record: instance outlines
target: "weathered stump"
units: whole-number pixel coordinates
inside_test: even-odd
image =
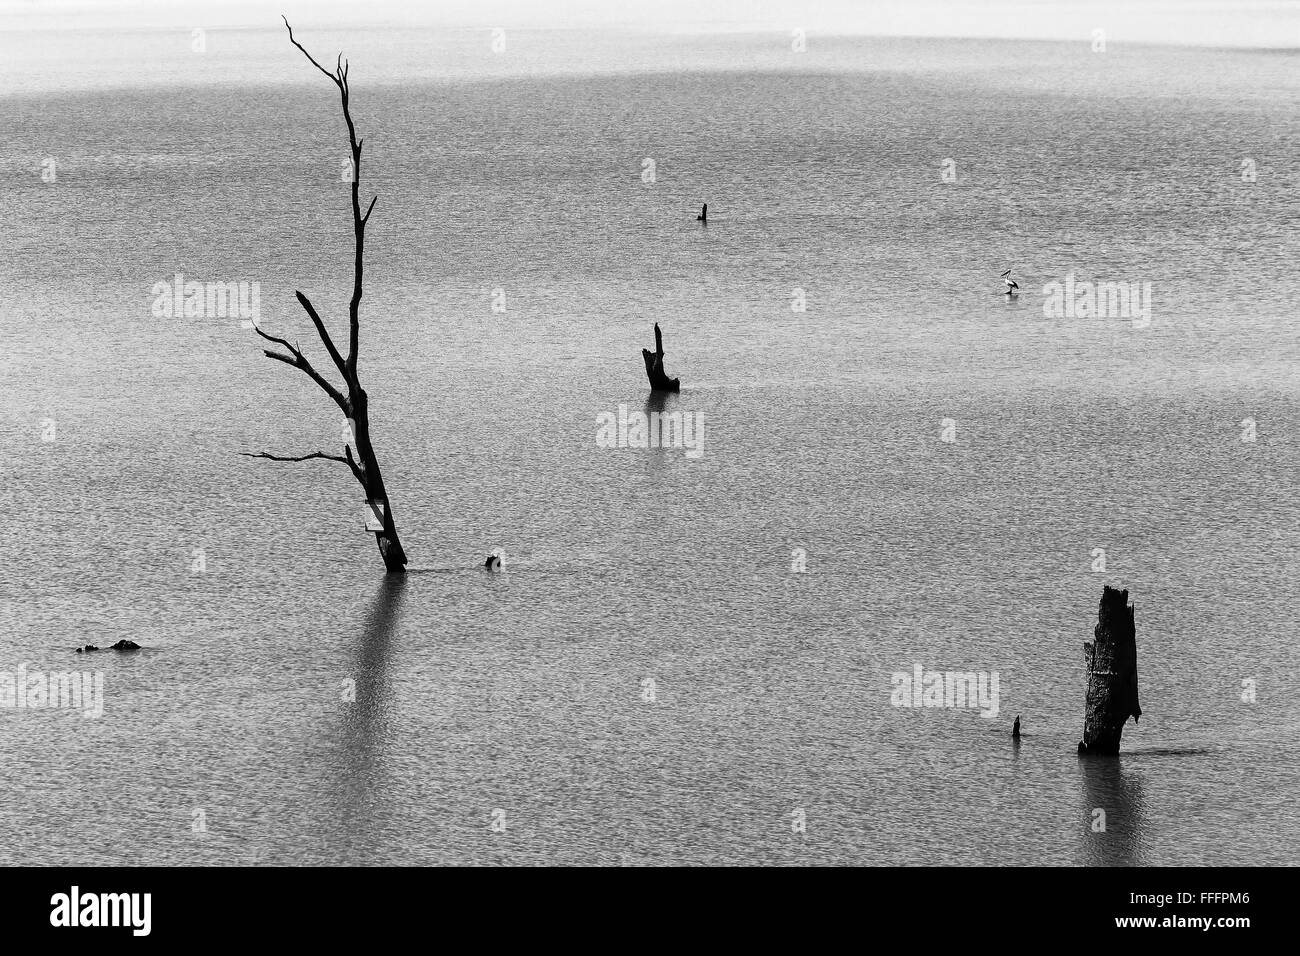
[[[141,645],[129,639],[122,639],[109,647],[110,650],[125,651],[132,651],[141,649]],[[99,652],[101,648],[92,644],[88,644],[81,647],[76,648],[76,653]]]
[[[656,349],[654,353],[646,349],[642,349],[647,375],[652,391],[680,392],[679,378],[668,378],[663,368],[663,358],[664,354],[660,329],[656,322],[654,328]]]
[[[1141,714],[1138,698],[1134,609],[1128,603],[1128,591],[1104,586],[1093,641],[1084,644],[1087,679],[1084,734],[1077,748],[1080,754],[1118,754],[1123,727],[1130,715],[1137,721]]]

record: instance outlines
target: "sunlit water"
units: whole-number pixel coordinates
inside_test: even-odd
[[[259,282],[262,324],[329,365],[292,293],[305,290],[337,329],[347,308],[350,239],[338,98],[274,29],[214,35],[207,60],[189,57],[184,34],[5,36],[0,80],[5,503],[0,670],[103,670],[104,716],[0,708],[0,845],[15,863],[1294,863],[1297,857],[1297,477],[1298,56],[1077,45],[827,39],[794,56],[786,38],[530,34],[493,59],[482,36],[368,32],[303,36],[323,57],[349,50],[371,219],[361,370],[411,575],[385,581],[356,485],[341,464],[259,462],[236,453],[340,451],[342,421],[307,378],[267,359],[236,317],[155,318],[151,286],[181,273],[190,279]],[[1079,760],[1084,654],[1104,582],[1129,589],[1136,611],[1143,716],[1117,760]],[[648,407],[642,358],[657,320],[680,392],[664,408],[703,416],[703,451],[597,447],[597,416]],[[891,707],[892,673],[923,667],[999,673],[1000,713]],[[1152,284],[1152,320],[1044,317],[1042,286],[1067,276]],[[124,637],[146,646],[135,655],[73,653]],[[1012,266],[1023,295],[1000,297],[998,273]],[[501,574],[478,567],[494,547],[505,551]]]

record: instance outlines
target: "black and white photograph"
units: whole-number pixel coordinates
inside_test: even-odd
[[[160,896],[171,886],[350,888],[389,868],[873,868],[877,882],[954,872],[991,904],[1059,885],[1057,932],[1085,920],[1104,937],[1251,939],[1250,875],[1300,863],[1300,649],[1300,3],[1265,0],[318,0],[0,0],[0,311],[4,465],[0,594],[0,856],[11,883],[68,873],[7,914],[74,943],[198,932]]]

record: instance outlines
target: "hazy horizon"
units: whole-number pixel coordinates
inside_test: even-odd
[[[1126,43],[1300,49],[1300,3],[1251,0],[1143,0],[1123,3],[1052,0],[987,0],[927,2],[896,0],[869,3],[833,2],[802,3],[791,0],[666,0],[651,9],[607,5],[592,1],[528,3],[523,0],[450,0],[430,9],[411,10],[396,0],[375,0],[359,10],[352,4],[291,0],[274,6],[234,0],[175,4],[132,0],[0,0],[0,30],[257,28],[276,24],[282,12],[309,28],[348,26],[429,26],[476,29],[623,29],[657,33],[782,32],[801,30],[810,35],[1091,41],[1094,30],[1104,30],[1109,44]]]

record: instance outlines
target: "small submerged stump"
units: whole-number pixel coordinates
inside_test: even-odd
[[[122,639],[110,646],[108,650],[127,651],[139,650],[142,647],[129,639]],[[102,650],[98,646],[91,644],[76,648],[77,653],[95,652]]]
[[[1078,747],[1079,754],[1118,755],[1123,728],[1130,714],[1137,721],[1141,714],[1138,697],[1134,608],[1128,604],[1128,591],[1104,586],[1093,641],[1084,644],[1087,679],[1084,733]]]
[[[662,346],[661,330],[656,322],[654,328],[656,349],[653,353],[646,349],[642,350],[648,379],[653,392],[680,392],[679,378],[668,378],[663,367],[664,352]]]

